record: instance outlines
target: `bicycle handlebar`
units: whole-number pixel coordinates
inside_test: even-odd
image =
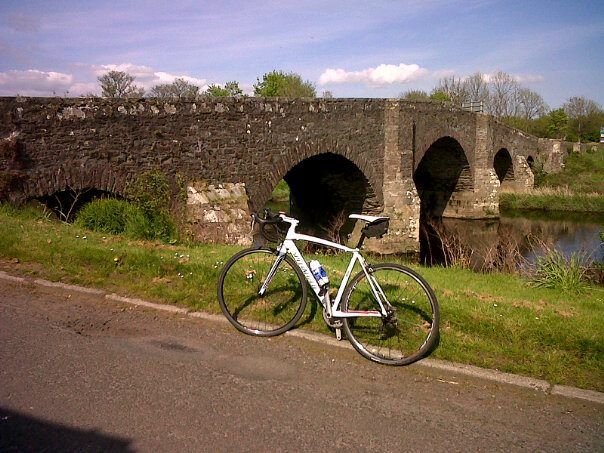
[[[285,214],[281,213],[276,214],[265,208],[261,213],[253,213],[252,216],[251,229],[254,230],[255,224],[258,223],[260,233],[264,238],[270,242],[278,242],[284,238],[287,229],[286,224],[288,223],[284,218]]]
[[[260,223],[265,223],[267,224],[278,223],[284,220],[281,217],[281,213],[274,213],[268,209],[264,209],[262,213],[263,215],[262,217],[259,213],[254,214],[254,215]]]
[[[276,214],[272,212],[268,209],[264,209],[261,214],[264,214],[264,218],[260,213],[252,213],[252,229],[256,221],[260,226],[267,225],[277,224],[285,221],[281,218],[281,214]]]

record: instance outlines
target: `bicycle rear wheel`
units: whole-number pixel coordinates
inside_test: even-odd
[[[273,336],[278,335],[292,328],[303,314],[306,305],[307,291],[302,272],[292,259],[287,256],[280,263],[264,295],[259,295],[260,290],[277,258],[277,252],[270,249],[246,249],[234,255],[225,265],[219,277],[217,288],[219,304],[226,318],[240,331],[247,334],[259,336]]]
[[[357,351],[365,357],[379,363],[391,365],[406,365],[421,359],[435,346],[438,339],[439,309],[436,297],[427,282],[413,270],[397,264],[378,264],[373,267],[371,274],[394,310],[388,318],[378,317],[365,317],[343,318],[343,328],[348,339]],[[354,277],[343,296],[343,310],[378,310],[378,305],[365,273],[361,271]]]

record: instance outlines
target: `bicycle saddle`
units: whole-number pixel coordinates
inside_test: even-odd
[[[356,214],[351,214],[350,213],[349,218],[362,220],[369,223],[374,222],[380,220],[389,220],[389,217],[381,216],[375,216]]]

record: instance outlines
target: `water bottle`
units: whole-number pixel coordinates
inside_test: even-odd
[[[312,273],[318,284],[321,288],[325,287],[329,282],[329,280],[325,271],[321,264],[316,260],[312,260],[309,264]]]

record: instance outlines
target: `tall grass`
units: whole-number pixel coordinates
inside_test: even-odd
[[[604,194],[598,193],[575,193],[566,187],[552,188],[543,187],[534,189],[524,193],[502,192],[499,197],[500,209],[505,210],[529,210],[579,212],[604,213]]]
[[[99,199],[91,202],[84,206],[79,212],[75,222],[78,226],[95,231],[113,234],[118,234],[123,233],[126,229],[129,217],[131,217],[136,209],[133,205],[124,200],[112,199]]]
[[[520,249],[522,244],[510,238],[504,237],[493,243],[475,244],[474,248],[465,243],[456,231],[448,231],[443,224],[433,220],[428,225],[432,234],[442,248],[443,266],[491,273],[496,272],[511,273],[527,277],[538,287],[556,288],[566,292],[571,291],[581,291],[590,279],[590,274],[597,273],[597,267],[592,258],[586,253],[573,252],[568,258],[559,250],[551,247],[537,237],[528,237],[528,248],[538,256],[533,264],[527,261]],[[591,281],[599,281],[592,276]]]
[[[113,234],[121,234],[134,239],[162,240],[163,242],[174,243],[176,239],[176,229],[172,220],[167,212],[159,211],[150,209],[146,210],[139,206],[125,200],[109,199],[98,199],[87,204],[80,210],[76,218],[76,224],[80,227],[99,232]]]
[[[539,287],[554,288],[558,288],[564,291],[579,291],[585,287],[585,277],[588,269],[585,258],[577,253],[573,253],[568,259],[557,250],[550,250],[545,255],[537,257],[535,265],[534,275],[532,279],[535,285]]]

